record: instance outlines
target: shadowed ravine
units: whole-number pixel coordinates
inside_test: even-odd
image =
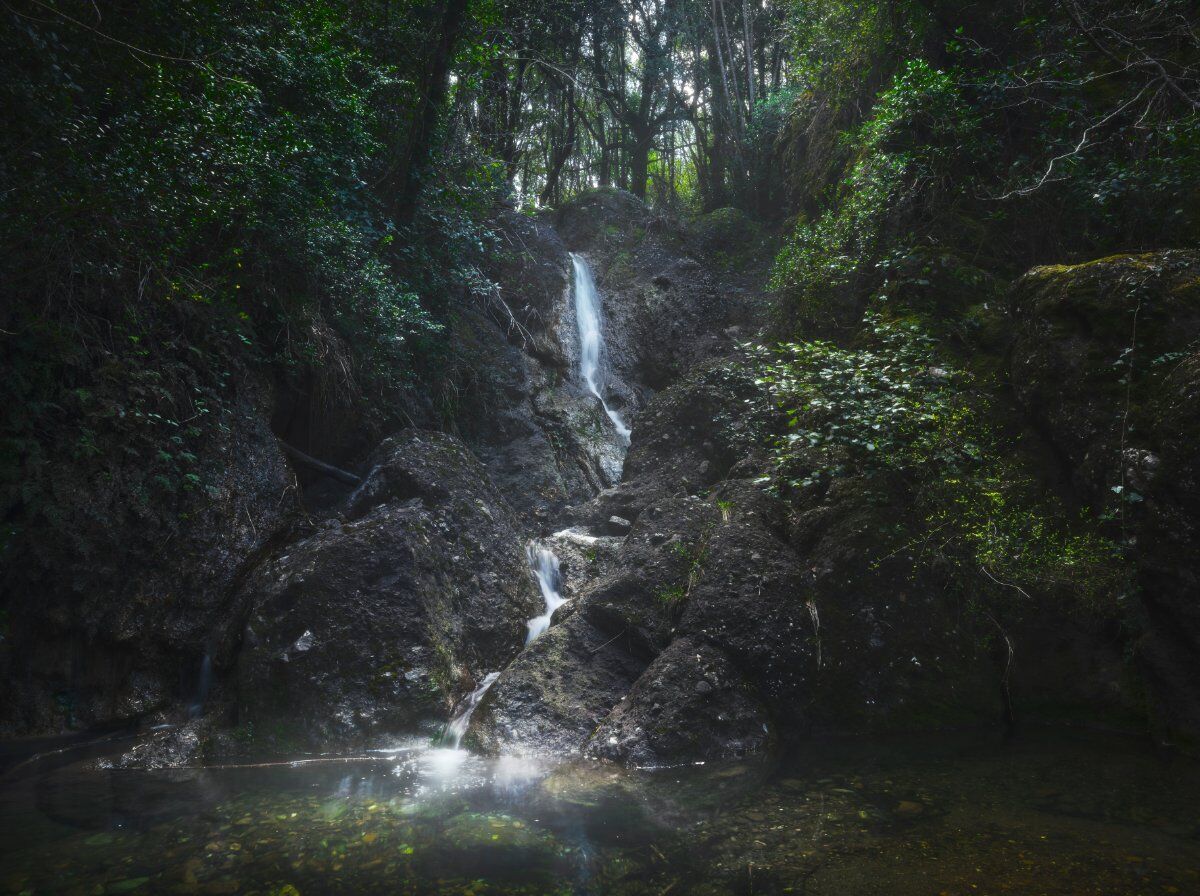
[[[1184,894],[1200,888],[1200,769],[1120,735],[1028,729],[1003,737],[994,717],[978,731],[848,737],[784,735],[793,677],[803,671],[815,681],[854,646],[843,633],[883,641],[878,628],[858,629],[809,597],[784,617],[796,556],[781,540],[777,506],[727,464],[716,444],[682,456],[660,436],[675,427],[698,427],[721,440],[722,402],[736,402],[740,382],[694,376],[650,403],[631,431],[605,401],[606,388],[630,388],[608,370],[602,297],[582,256],[573,253],[558,338],[574,376],[559,386],[588,420],[582,453],[630,473],[522,532],[508,523],[494,536],[517,580],[506,618],[450,713],[412,737],[378,733],[356,747],[273,751],[260,759],[218,737],[225,758],[183,752],[222,692],[207,652],[181,724],[167,723],[133,743],[119,737],[38,757],[8,771],[0,786],[0,891],[11,893],[475,894],[821,894],[851,896],[998,893]],[[475,482],[476,468],[452,443],[418,432],[383,451],[349,503],[391,526],[394,494],[437,510],[459,485],[441,469]],[[292,670],[323,646],[328,621],[312,614],[273,668]],[[796,667],[756,666],[755,653],[738,654],[747,624],[755,644],[779,635],[777,651]],[[927,649],[925,631],[894,648],[905,661]],[[493,494],[479,524],[501,525],[503,502]],[[887,690],[843,691],[869,707],[887,699]],[[711,501],[693,495],[697,475],[714,485]],[[996,677],[987,671],[982,706],[992,707]],[[340,527],[323,536],[328,551],[346,536]],[[828,538],[853,537],[834,519]]]
[[[1194,0],[448,0],[282,3],[3,0],[0,12],[0,896],[356,896],[1200,896],[1200,5]]]

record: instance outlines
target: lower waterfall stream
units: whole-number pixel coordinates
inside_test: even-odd
[[[545,612],[529,620],[526,645],[530,644],[549,628],[555,611],[567,601],[561,594],[561,577],[559,559],[552,550],[536,542],[531,542],[527,548],[527,554],[539,586],[545,606]]]
[[[448,724],[442,738],[442,743],[456,750],[460,748],[462,740],[468,729],[472,715],[488,690],[499,677],[500,672],[491,672],[486,675],[475,689],[468,696]]]

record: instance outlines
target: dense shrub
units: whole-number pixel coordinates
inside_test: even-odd
[[[432,141],[439,165],[418,157],[424,189],[414,207],[397,206],[410,138],[426,107],[418,87],[426,73],[432,3],[397,9],[342,2],[247,4],[210,0],[198,4],[146,3],[130,14],[84,2],[13,5],[0,14],[0,99],[7,123],[0,137],[0,180],[4,185],[0,248],[5,294],[1,309],[0,398],[7,409],[0,432],[0,510],[9,541],[19,528],[56,527],[55,465],[73,465],[110,480],[124,501],[172,507],[172,495],[205,490],[196,458],[252,380],[355,415],[361,424],[335,435],[343,449],[359,448],[371,429],[402,416],[410,396],[433,379],[447,350],[442,331],[454,296],[482,289],[475,263],[489,234],[482,223],[496,196],[496,167],[463,142]],[[464,65],[477,67],[487,51],[476,44]]]
[[[776,261],[772,286],[783,296],[786,311],[806,319],[845,323],[856,318],[865,284],[877,282],[877,264],[883,256],[916,243],[929,228],[931,215],[944,211],[942,198],[952,189],[949,178],[967,154],[977,159],[983,149],[977,122],[953,77],[921,60],[912,60],[901,69],[891,86],[878,98],[872,117],[847,138],[856,157],[835,203],[815,221],[801,223],[786,241]]]
[[[849,350],[820,340],[755,349],[759,384],[787,419],[787,431],[773,443],[773,469],[762,483],[784,496],[827,487],[834,477],[883,476],[903,482],[912,502],[912,528],[880,543],[879,557],[905,551],[952,567],[968,593],[1005,592],[1068,595],[1093,609],[1112,608],[1123,587],[1125,571],[1117,549],[1092,522],[1072,516],[1032,475],[1037,466],[1025,460],[996,424],[989,396],[916,321],[888,320],[874,311],[865,317],[861,344]]]
[[[807,134],[804,146],[823,147],[840,131],[845,162],[838,186],[798,224],[779,256],[774,280],[789,321],[853,327],[867,299],[887,273],[889,256],[935,246],[1011,278],[1035,264],[1088,259],[1114,252],[1192,244],[1197,234],[1196,182],[1200,182],[1200,47],[1194,9],[1180,0],[1141,5],[1099,0],[1068,4],[998,4],[986,10],[936,3],[892,3],[892,17],[871,14],[883,5],[843,0],[832,4],[798,4],[792,18],[808,49],[796,61],[796,75],[808,100],[796,104],[789,130]],[[903,60],[878,90],[863,96],[863,83],[899,58]],[[832,49],[840,38],[849,43],[845,54]],[[801,159],[790,166],[803,171],[813,163]]]

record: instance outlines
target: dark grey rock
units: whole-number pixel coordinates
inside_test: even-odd
[[[269,425],[272,391],[256,378],[246,376],[227,409],[194,422],[202,430],[192,467],[203,487],[168,492],[140,481],[144,464],[130,462],[117,447],[113,456],[98,457],[99,471],[82,462],[63,463],[55,477],[58,504],[64,509],[54,525],[53,537],[41,538],[6,568],[3,577],[8,629],[0,644],[0,735],[21,736],[106,725],[185,705],[192,699],[205,652],[221,653],[232,606],[231,592],[249,563],[286,533],[297,511],[297,482]]]
[[[383,444],[367,480],[348,502],[346,523],[337,530],[321,530],[287,549],[256,571],[243,592],[251,608],[247,638],[237,666],[238,717],[262,742],[281,750],[363,742],[386,734],[436,729],[446,719],[450,706],[488,672],[503,668],[521,646],[526,620],[537,613],[539,602],[526,565],[515,519],[479,464],[455,438],[442,434],[409,430]]]
[[[588,742],[587,752],[591,755],[643,767],[769,755],[774,745],[769,717],[754,689],[722,652],[710,645],[681,638],[673,642],[641,676],[626,698],[620,701]]]

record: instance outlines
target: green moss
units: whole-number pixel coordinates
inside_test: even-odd
[[[675,610],[686,601],[688,595],[687,590],[684,585],[681,584],[659,590],[656,594],[656,599],[665,605],[668,609]]]

